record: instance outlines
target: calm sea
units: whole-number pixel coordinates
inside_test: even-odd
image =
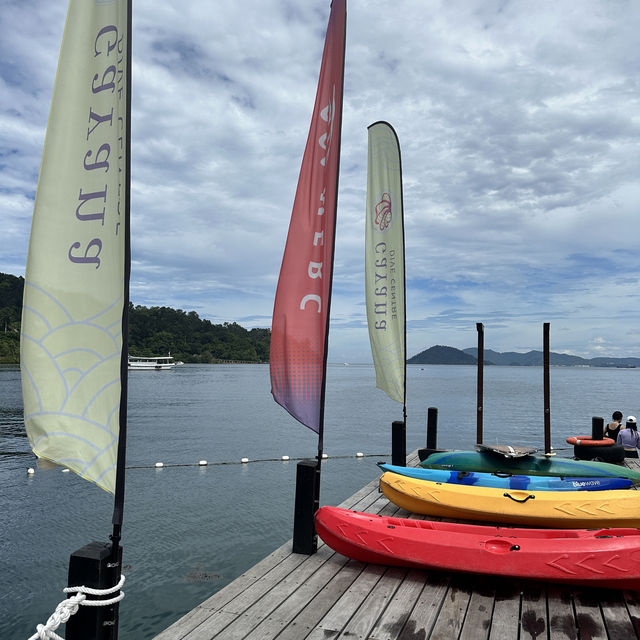
[[[166,372],[131,372],[129,386],[127,482],[123,530],[126,596],[121,605],[120,637],[126,640],[150,638],[289,539],[292,532],[296,461],[281,462],[280,457],[314,457],[318,446],[315,434],[292,419],[271,399],[268,365],[185,365]],[[69,554],[93,540],[106,541],[111,530],[112,497],[71,473],[37,463],[29,448],[23,425],[19,368],[0,366],[0,638],[28,638],[64,597]],[[402,418],[402,407],[376,388],[373,366],[328,366],[324,450],[330,457],[322,466],[321,503],[337,504],[377,476],[376,460],[390,460],[391,422]],[[551,417],[553,446],[571,456],[565,436],[591,433],[591,416],[607,417],[617,408],[625,414],[640,414],[640,369],[551,368]],[[472,449],[476,431],[476,369],[468,366],[409,366],[408,371],[407,450],[425,446],[427,407],[439,408],[439,447]],[[539,367],[485,367],[484,442],[543,446],[543,372]],[[154,468],[157,461],[185,466]],[[277,461],[239,463],[244,456],[253,461],[271,458]],[[198,460],[209,460],[210,466],[198,467]],[[25,473],[30,466],[37,470],[32,477]],[[356,459],[356,451],[373,456]]]

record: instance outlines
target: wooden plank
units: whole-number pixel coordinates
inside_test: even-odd
[[[518,638],[519,634],[520,606],[520,586],[518,581],[506,579],[501,579],[497,581],[491,625],[489,636],[489,640],[501,640]]]
[[[187,637],[189,633],[201,626],[204,621],[211,615],[210,611],[199,608],[195,608],[186,614],[159,634],[155,636],[154,640],[182,640]]]
[[[634,591],[624,591],[623,595],[632,624],[633,624],[636,637],[640,638],[640,592]]]
[[[377,479],[370,482],[361,489],[338,505],[340,507],[344,508],[353,509],[355,504],[356,504],[368,495],[374,492],[377,492],[378,486],[378,479]]]
[[[394,596],[407,573],[407,569],[393,568],[388,568],[375,587],[367,596],[361,605],[343,628],[342,633],[345,637],[368,638],[371,631]]]
[[[633,638],[636,633],[628,612],[625,600],[617,590],[602,590],[599,594],[601,610],[609,640],[629,640],[629,638]]]
[[[233,598],[221,606],[214,607],[218,609],[222,609],[230,613],[241,614],[287,577],[293,574],[295,570],[306,564],[305,573],[313,566],[308,564],[310,558],[319,558],[323,563],[333,551],[323,547],[313,556],[304,556],[297,554],[290,554],[268,572],[252,583],[246,584],[244,589]]]
[[[473,589],[460,635],[458,640],[481,640],[489,638],[495,595],[495,580],[485,576],[472,578]]]
[[[471,586],[468,578],[463,578],[455,574],[452,578],[441,608],[430,636],[431,640],[450,640],[459,636],[465,618],[471,595]]]
[[[329,548],[325,546],[298,566],[296,571],[277,576],[278,580],[274,582],[272,574],[267,575],[257,584],[255,589],[250,588],[243,594],[222,609],[228,613],[234,613],[238,616],[225,630],[224,637],[230,640],[241,640],[245,638],[264,620],[277,608],[279,604],[315,573],[334,553]]]
[[[607,640],[607,635],[599,605],[596,591],[575,589],[573,593],[573,597],[576,614],[576,619],[578,627],[578,634],[580,638],[588,638],[591,640]]]
[[[212,613],[210,610],[206,610],[208,614],[208,618],[200,625],[189,633],[183,640],[208,640],[218,635],[226,629],[236,618],[235,614],[232,614],[221,611],[216,611]]]
[[[571,594],[569,587],[557,585],[549,585],[547,588],[547,602],[548,618],[549,640],[578,640],[577,631],[577,626]]]
[[[215,610],[220,608],[231,601],[264,576],[274,570],[278,570],[283,561],[288,560],[288,564],[284,570],[290,569],[291,562],[291,541],[288,541],[271,554],[242,574],[235,580],[213,595],[198,606],[207,609]],[[304,556],[295,555],[292,563],[299,563],[304,560]]]
[[[445,574],[424,572],[424,586],[397,640],[414,640],[418,638],[429,638],[447,592],[450,579]]]
[[[369,634],[369,640],[387,640],[398,637],[407,623],[410,613],[423,590],[425,579],[425,572],[421,570],[411,570],[405,577],[385,610]]]
[[[318,625],[320,621],[335,604],[342,595],[353,583],[367,565],[356,561],[350,560],[314,597],[310,599],[299,613],[282,631],[278,636],[278,640],[300,640],[305,637]]]
[[[536,583],[527,582],[523,582],[521,596],[521,616],[520,620],[521,632],[520,637],[535,639],[540,637],[547,638],[547,619],[546,596],[544,585]]]
[[[287,596],[286,592],[279,588],[278,595],[283,601],[249,633],[245,636],[247,640],[264,640],[277,637],[284,628],[292,622],[309,601],[313,600],[318,593],[336,576],[347,562],[348,558],[335,554],[326,562],[308,579],[304,580]],[[246,615],[254,615],[252,611],[248,611]]]
[[[307,640],[322,640],[337,637],[381,578],[385,571],[384,567],[377,565],[369,565],[353,582],[321,620],[308,636]]]

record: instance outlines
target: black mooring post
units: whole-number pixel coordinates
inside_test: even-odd
[[[406,466],[406,423],[403,421],[392,421],[392,464],[399,466]]]
[[[314,460],[302,460],[297,465],[294,521],[293,546],[293,552],[302,554],[311,555],[317,551],[317,537],[314,524],[314,516],[318,506],[315,502],[317,478],[318,478],[317,469],[318,462]]]
[[[484,328],[482,323],[476,323],[478,335],[477,358],[477,433],[476,440],[478,444],[483,444],[483,378],[484,356]]]
[[[98,542],[94,541],[72,553],[70,557],[68,577],[68,587],[82,586],[99,589],[109,589],[119,581],[122,551],[120,547],[120,556],[118,564],[114,567],[111,561],[112,547],[111,542]],[[99,607],[93,606],[80,606],[76,614],[72,615],[66,624],[65,636],[67,640],[117,640],[118,634],[118,622],[119,602],[112,605]],[[87,595],[88,600],[107,600],[117,597],[117,592],[103,596]]]
[[[592,417],[592,440],[602,440],[604,436],[604,418],[600,417]]]
[[[437,423],[438,409],[434,407],[429,407],[427,417],[427,440],[426,445],[427,449],[437,449]]]
[[[549,455],[551,452],[551,441],[550,402],[550,378],[549,374],[550,360],[550,343],[549,339],[550,327],[550,323],[543,323],[543,372],[544,394],[544,432],[545,454]]]

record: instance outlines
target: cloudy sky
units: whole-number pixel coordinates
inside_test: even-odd
[[[583,355],[640,356],[640,242],[638,212],[640,200],[640,2],[619,0],[348,0],[342,151],[330,347],[330,361],[370,362],[364,303],[364,219],[368,125],[383,118],[395,127],[402,147],[406,236],[408,355],[438,343],[463,348],[476,345],[476,321],[485,323],[485,346],[499,351],[541,349],[543,322],[551,322],[551,349]],[[235,321],[248,328],[270,326],[275,289],[312,110],[330,4],[328,0],[134,0],[131,300],[136,304],[190,309],[215,323]],[[0,0],[0,272],[24,275],[32,207],[67,5],[66,0]]]

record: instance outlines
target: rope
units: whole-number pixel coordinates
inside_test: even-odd
[[[120,591],[125,581],[125,576],[121,575],[120,579],[117,585],[107,589],[96,589],[83,586],[75,587],[69,587],[62,589],[66,593],[74,593],[76,594],[64,600],[57,605],[54,613],[50,616],[45,625],[39,624],[36,626],[37,631],[27,640],[65,640],[54,632],[60,625],[66,623],[73,614],[77,613],[80,605],[96,607],[113,605],[124,598],[124,592],[113,598],[105,600],[87,600],[87,595],[107,595]]]

